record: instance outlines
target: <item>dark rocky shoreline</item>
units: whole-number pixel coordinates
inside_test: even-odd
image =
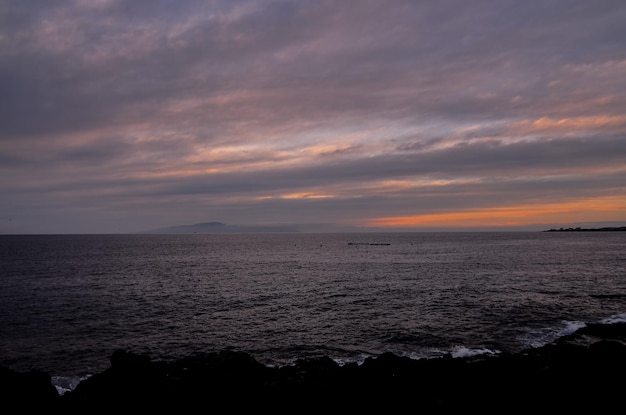
[[[414,360],[390,354],[369,358],[361,365],[351,364],[340,366],[329,358],[301,360],[292,366],[278,367],[264,366],[246,353],[230,351],[207,353],[170,362],[153,361],[147,356],[118,349],[111,355],[111,367],[82,382],[72,391],[59,396],[48,374],[36,371],[20,373],[4,367],[0,368],[0,387],[5,407],[20,411],[37,410],[89,413],[122,410],[196,412],[202,413],[249,410],[270,410],[276,412],[303,412],[345,410],[377,410],[428,413],[453,410],[510,411],[533,410],[581,410],[606,411],[622,407],[626,381],[626,323],[589,325],[549,345],[516,353],[463,358],[444,357],[439,359]]]
[[[613,227],[591,228],[583,228],[579,227],[573,228],[572,227],[566,228],[558,228],[560,229],[552,228],[542,232],[605,232],[622,231],[626,231],[626,226],[622,227]]]

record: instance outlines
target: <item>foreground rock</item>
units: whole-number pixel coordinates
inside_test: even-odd
[[[218,412],[244,410],[269,410],[287,412],[382,409],[389,411],[427,412],[445,410],[519,411],[524,410],[572,410],[609,411],[623,406],[623,393],[626,388],[626,323],[607,325],[591,325],[550,345],[516,354],[454,359],[448,356],[440,359],[414,360],[389,354],[367,359],[362,365],[351,364],[340,366],[329,358],[302,360],[290,367],[265,367],[246,353],[236,352],[208,353],[171,362],[152,361],[149,357],[119,350],[112,354],[110,368],[84,381],[73,391],[59,397],[45,373],[20,374],[4,368],[0,373],[5,406],[16,405],[20,408],[59,410],[83,413],[128,410],[167,410],[203,412]]]

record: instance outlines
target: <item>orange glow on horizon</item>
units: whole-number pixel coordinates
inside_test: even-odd
[[[584,199],[570,202],[527,205],[494,207],[436,214],[426,214],[406,216],[376,218],[367,221],[364,226],[377,227],[432,227],[519,226],[553,222],[620,221],[626,220],[626,196],[611,196],[595,199]]]

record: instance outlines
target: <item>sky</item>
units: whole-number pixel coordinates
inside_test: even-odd
[[[371,230],[394,231],[543,229],[557,226],[625,226],[626,214],[626,1],[572,0],[313,1],[19,0],[0,0],[0,234],[97,233],[132,233],[156,228],[216,221],[236,225],[296,225],[308,230]]]

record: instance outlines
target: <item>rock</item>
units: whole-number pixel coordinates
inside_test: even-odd
[[[270,410],[274,412],[329,411],[335,410],[366,411],[379,410],[389,412],[408,410],[431,412],[479,410],[483,412],[535,411],[540,410],[605,412],[621,405],[621,394],[626,386],[623,375],[626,371],[626,346],[623,341],[626,323],[608,329],[595,327],[577,333],[569,339],[519,353],[458,358],[447,356],[437,359],[414,360],[388,353],[366,359],[360,366],[354,363],[341,366],[328,357],[298,360],[294,365],[281,367],[266,367],[246,353],[229,351],[201,354],[169,362],[153,361],[147,356],[119,349],[112,354],[110,367],[80,383],[73,391],[59,397],[45,372],[32,372],[22,374],[6,368],[0,368],[0,384],[4,405],[24,409],[74,411],[82,413],[125,410],[152,411]]]
[[[19,412],[28,412],[55,409],[60,403],[60,397],[52,384],[50,375],[44,372],[38,371],[33,371],[21,373],[5,367],[0,367],[0,391],[1,401],[5,408],[11,408],[12,411]]]

